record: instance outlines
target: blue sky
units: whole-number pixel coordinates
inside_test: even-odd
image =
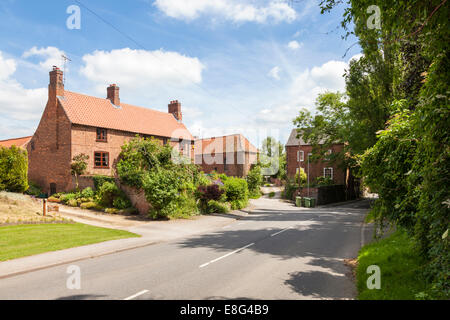
[[[89,10],[73,0],[50,1],[4,0],[0,4],[0,139],[32,135],[37,126],[47,99],[48,73],[52,65],[62,66],[61,54],[65,53],[71,60],[66,73],[66,90],[105,97],[107,84],[116,83],[121,87],[121,101],[128,103],[165,111],[170,100],[177,99],[182,102],[184,122],[194,135],[202,137],[243,132],[256,146],[269,133],[285,143],[292,126],[292,120],[302,107],[313,109],[317,94],[329,90],[344,90],[344,82],[342,76],[350,58],[359,54],[360,48],[355,46],[342,58],[348,47],[356,42],[355,38],[341,39],[343,32],[339,27],[344,7],[321,16],[317,0],[295,1],[291,7],[283,0],[133,0],[129,1],[95,0],[80,0]],[[70,5],[79,5],[81,14],[81,29],[67,29],[66,22],[70,15],[66,11]]]

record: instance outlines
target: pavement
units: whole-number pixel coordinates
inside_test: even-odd
[[[0,263],[0,276],[9,270],[21,274],[0,278],[0,299],[29,299],[33,300],[48,299],[203,299],[354,299],[356,292],[350,269],[345,265],[344,260],[355,258],[361,246],[371,238],[371,228],[364,227],[363,221],[369,207],[369,201],[360,201],[310,209],[297,208],[284,200],[264,198],[252,201],[253,210],[249,214],[241,213],[230,217],[221,215],[184,221],[131,226],[127,230],[143,235],[138,239],[128,239],[66,250]],[[70,276],[68,267],[75,265],[81,270],[81,288],[77,290],[68,289],[67,282]],[[58,263],[52,266],[44,266],[30,272],[29,268],[41,259],[49,259],[50,255]],[[100,246],[106,251],[98,256]]]

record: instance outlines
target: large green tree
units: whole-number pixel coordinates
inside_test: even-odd
[[[352,62],[346,76],[348,102],[347,106],[353,131],[362,138],[359,142],[350,142],[350,147],[355,153],[361,167],[362,176],[369,187],[380,194],[372,214],[380,225],[386,222],[406,228],[415,238],[422,253],[429,263],[426,270],[436,289],[448,297],[450,290],[450,255],[448,235],[450,213],[448,205],[450,197],[450,147],[449,142],[450,114],[448,85],[449,81],[449,6],[446,0],[417,0],[401,1],[379,0],[348,0],[342,24],[348,34],[355,34],[365,56],[357,62]],[[380,10],[380,28],[372,28],[368,22],[375,13],[368,8],[375,4]],[[320,2],[323,12],[331,10],[338,4],[345,1],[324,0]]]

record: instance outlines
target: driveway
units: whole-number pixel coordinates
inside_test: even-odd
[[[261,198],[252,202],[254,208],[251,214],[239,220],[200,234],[190,235],[179,239],[76,262],[81,271],[81,290],[70,290],[66,288],[68,264],[45,269],[0,280],[0,299],[219,299],[353,299],[356,293],[349,269],[343,260],[356,257],[362,243],[372,235],[368,228],[362,229],[362,223],[368,208],[368,200],[312,209],[297,208],[291,204],[278,199]]]

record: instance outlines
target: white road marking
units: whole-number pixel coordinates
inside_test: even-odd
[[[293,229],[293,227],[288,227],[290,228],[287,228],[283,230],[278,232],[271,235],[271,237],[273,237],[282,233],[288,230]]]
[[[126,298],[123,300],[132,300],[138,297],[147,293],[148,292],[150,291],[148,290],[143,290],[143,291],[136,293],[136,294]]]
[[[199,268],[203,268],[211,264],[223,259],[241,251],[254,245],[256,243],[252,243],[244,247],[238,249],[225,255],[206,263],[200,266]]]

